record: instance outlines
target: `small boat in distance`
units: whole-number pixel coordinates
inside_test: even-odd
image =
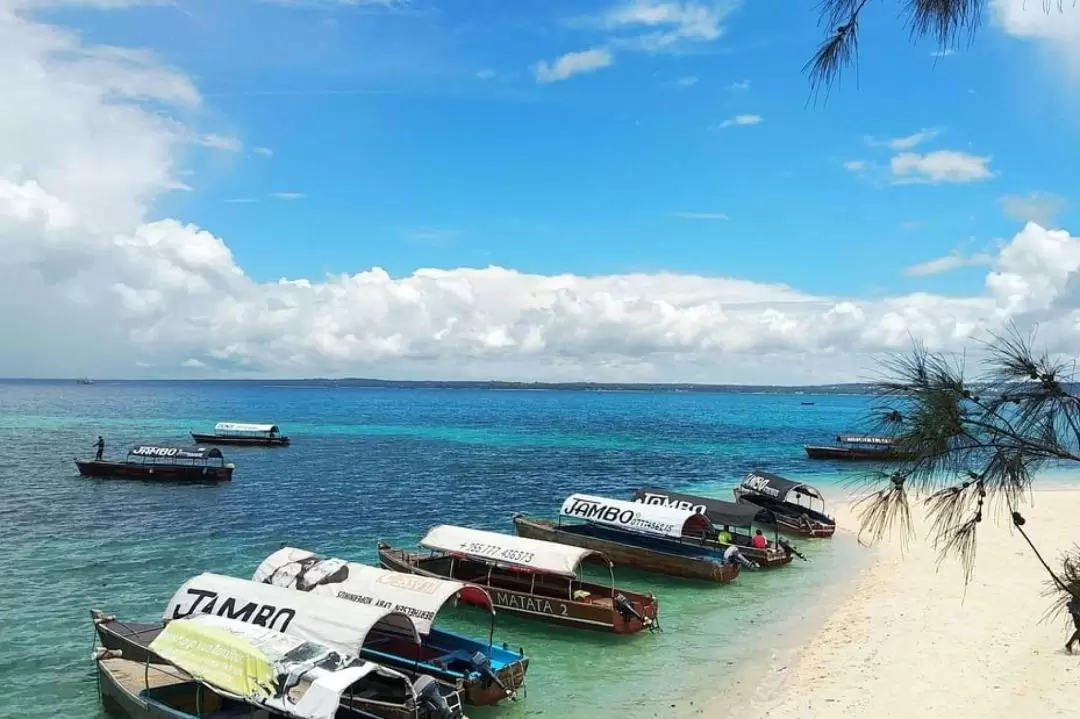
[[[361,604],[392,607],[411,616],[422,641],[417,645],[394,636],[373,634],[374,639],[360,649],[361,658],[399,669],[421,671],[447,683],[463,683],[466,701],[475,705],[493,705],[506,698],[514,698],[524,685],[529,659],[523,652],[493,645],[495,614],[491,597],[481,586],[454,581],[400,573],[381,568],[318,555],[303,549],[284,547],[266,558],[257,568],[251,580],[256,582],[333,597]],[[490,628],[485,642],[432,627],[439,612],[449,601],[485,608],[490,616]]]
[[[164,661],[153,665],[132,660],[113,650],[103,649],[95,651],[100,700],[107,713],[135,719],[225,719],[229,717],[289,717],[299,719],[464,719],[460,705],[452,707],[442,700],[437,683],[426,675],[414,682],[404,674],[358,658],[334,646],[220,616],[203,614],[171,621],[151,643],[149,649]]]
[[[703,538],[716,535],[716,530],[704,514],[686,509],[575,494],[564,500],[558,521],[527,518],[518,514],[512,519],[519,536],[588,549],[603,553],[621,566],[675,576],[725,583],[736,579],[740,565],[725,563],[721,552],[704,545]],[[562,517],[581,519],[585,523],[563,523]]]
[[[754,505],[770,511],[758,517],[756,521],[760,524],[771,525],[788,534],[814,538],[832,537],[836,529],[836,521],[825,513],[824,499],[819,490],[807,484],[793,481],[770,473],[756,471],[748,474],[740,486],[732,489],[737,502]],[[800,504],[800,498],[806,498],[807,505]],[[821,508],[813,507],[815,499]]]
[[[569,626],[598,629],[625,634],[656,628],[658,607],[657,597],[616,587],[613,565],[607,556],[597,551],[491,532],[441,524],[430,530],[419,543],[430,553],[411,552],[382,543],[378,545],[380,564],[393,571],[465,582],[483,587],[492,597],[497,608],[522,617],[545,620]],[[609,586],[577,579],[577,573],[582,561],[599,560],[607,565],[611,578]]]
[[[211,444],[249,446],[289,446],[290,438],[281,434],[279,428],[272,424],[252,424],[228,422],[220,422],[215,425],[213,434],[191,432],[192,439],[198,444]]]
[[[79,385],[90,385],[94,384],[94,380],[87,378],[82,378],[77,381]]]
[[[158,481],[205,482],[231,481],[234,465],[225,461],[221,452],[215,448],[199,447],[185,448],[150,445],[140,445],[131,449],[123,461],[97,460],[74,460],[81,475],[87,477],[137,479]]]
[[[869,461],[897,461],[907,459],[911,457],[910,453],[901,451],[896,448],[897,439],[885,437],[854,435],[838,435],[835,446],[821,445],[806,445],[805,450],[809,459],[827,459],[856,461],[860,460]]]

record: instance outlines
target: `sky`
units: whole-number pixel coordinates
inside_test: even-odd
[[[1080,7],[1045,13],[1038,1],[986,0],[984,24],[972,41],[945,48],[909,37],[899,1],[874,0],[860,23],[860,59],[825,96],[812,96],[803,66],[824,36],[813,0],[777,5],[756,0],[470,0],[0,0],[0,333],[0,377],[381,377],[385,378],[820,383],[871,379],[883,357],[921,341],[934,350],[966,353],[1003,327],[1038,328],[1038,340],[1052,352],[1080,353],[1080,241],[1068,229],[1080,223]]]

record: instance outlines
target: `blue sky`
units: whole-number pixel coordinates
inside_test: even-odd
[[[200,124],[244,144],[241,153],[203,151],[189,155],[194,190],[160,202],[160,215],[181,215],[227,239],[240,265],[256,279],[352,272],[378,265],[399,276],[420,267],[504,266],[532,272],[585,274],[672,270],[786,283],[808,292],[839,295],[910,291],[969,292],[981,283],[986,268],[963,268],[941,275],[907,277],[901,269],[955,251],[974,252],[1013,235],[1023,223],[1003,212],[1000,197],[1037,191],[1069,197],[1080,153],[1075,116],[1064,79],[1044,70],[1036,47],[987,25],[972,46],[939,58],[932,43],[911,44],[893,3],[870,9],[864,22],[858,76],[849,72],[825,103],[807,106],[808,86],[801,68],[821,38],[812,2],[789,3],[786,13],[765,2],[710,6],[728,10],[717,40],[679,42],[660,51],[614,49],[612,65],[555,82],[537,82],[534,64],[600,46],[636,31],[614,32],[595,20],[620,4],[524,1],[451,3],[414,0],[405,6],[181,0],[174,4],[103,13],[91,9],[58,11],[51,19],[79,28],[90,42],[147,47],[194,78],[205,99]],[[905,137],[929,128],[940,133],[915,151],[953,150],[991,158],[989,179],[959,183],[891,185],[887,174],[845,171],[844,162],[863,161],[887,166],[894,150],[866,141]],[[738,114],[760,116],[759,124],[717,127]],[[303,198],[276,201],[270,193],[303,193]]]

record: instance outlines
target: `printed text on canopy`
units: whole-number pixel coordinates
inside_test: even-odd
[[[656,488],[643,488],[636,491],[634,495],[634,502],[651,506],[675,508],[706,515],[711,523],[717,526],[749,526],[757,515],[763,510],[759,507],[738,504],[716,499],[678,493]]]
[[[703,515],[692,510],[653,504],[649,504],[578,494],[573,494],[565,500],[561,509],[561,516],[583,519],[589,522],[638,533],[673,538],[679,538],[691,532],[711,531],[709,520]]]
[[[439,525],[428,532],[420,542],[422,547],[451,554],[464,555],[482,561],[511,566],[526,571],[555,574],[573,578],[582,560],[592,556],[597,556],[607,561],[599,552],[555,543],[448,525]]]

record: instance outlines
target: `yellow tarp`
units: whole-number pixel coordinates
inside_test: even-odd
[[[273,671],[271,663],[258,648],[254,647],[240,636],[218,628],[194,622],[175,621],[169,623],[162,632],[150,645],[150,649],[169,662],[207,684],[239,697],[268,699],[273,697],[272,683]]]

